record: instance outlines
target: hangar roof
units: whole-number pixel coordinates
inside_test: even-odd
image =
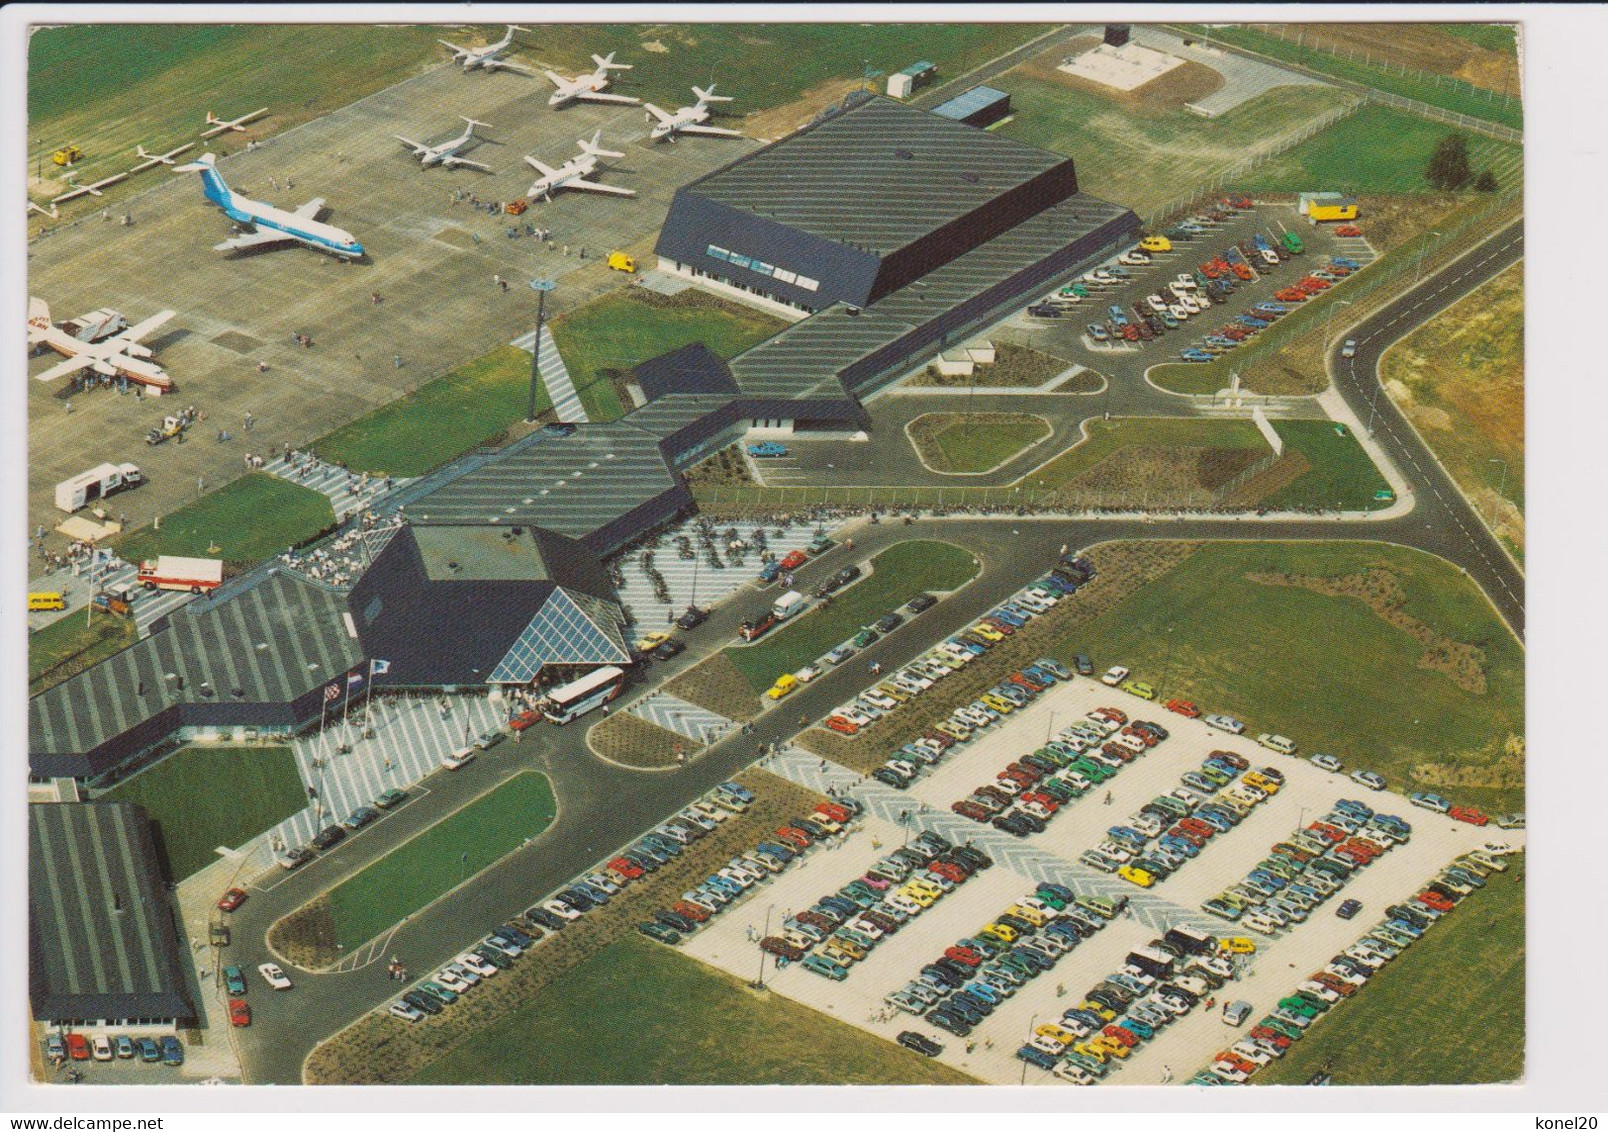
[[[363,660],[358,643],[344,628],[345,596],[278,571],[226,598],[203,598],[177,611],[153,635],[29,700],[29,752],[78,753],[93,749],[173,705],[188,702],[288,703]]]
[[[878,96],[828,120],[801,130],[690,183],[687,191],[820,237],[883,254],[902,248],[941,226],[973,212],[996,197],[1071,159]]]
[[[148,822],[139,806],[122,803],[44,803],[28,805],[30,944],[29,987],[34,1017],[46,1020],[194,1017],[177,961],[178,944]]]

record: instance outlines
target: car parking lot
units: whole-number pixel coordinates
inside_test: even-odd
[[[1257,320],[1268,324],[1300,305],[1300,298],[1282,302],[1274,296],[1315,271],[1329,268],[1338,260],[1345,275],[1367,266],[1376,256],[1364,236],[1340,236],[1334,225],[1309,225],[1291,204],[1254,203],[1250,208],[1219,208],[1195,218],[1194,230],[1170,227],[1163,238],[1166,249],[1120,256],[1036,301],[1020,319],[1047,346],[1057,344],[1097,367],[1129,353],[1152,362],[1200,350],[1203,360],[1230,350],[1261,328],[1240,322],[1241,316],[1256,317],[1257,304],[1270,303],[1285,309],[1265,311]],[[1246,332],[1244,337],[1206,343],[1208,337],[1221,340],[1224,327]],[[1274,265],[1261,252],[1264,247],[1280,261]],[[1161,309],[1147,300],[1154,294],[1164,301]],[[1200,310],[1202,293],[1211,305]]]
[[[761,958],[746,929],[761,933],[857,878],[888,852],[927,829],[982,849],[995,860],[883,939],[838,982],[794,964],[765,976],[770,988],[889,1039],[912,1028],[944,1047],[939,1059],[990,1082],[1061,1082],[1014,1056],[1036,1026],[1055,1021],[1093,986],[1122,967],[1127,954],[1174,924],[1252,940],[1257,950],[1242,961],[1242,974],[1131,1052],[1104,1080],[1111,1083],[1154,1084],[1183,1079],[1243,1033],[1223,1022],[1221,1004],[1245,999],[1259,1015],[1269,1012],[1294,983],[1354,942],[1360,927],[1453,858],[1490,840],[1488,831],[1413,807],[1403,797],[1367,790],[1346,776],[1313,766],[1301,753],[1282,756],[1089,678],[1058,684],[965,744],[958,744],[902,791],[800,752],[777,757],[770,768],[814,789],[844,788],[867,808],[857,827],[828,851],[760,887],[683,945],[690,954],[753,980]],[[920,1016],[895,1011],[883,1001],[951,947],[973,934],[1047,879],[1083,894],[1129,895],[1132,907],[1003,1001],[963,1039],[944,1032]],[[1412,837],[1357,871],[1302,922],[1269,937],[1202,913],[1201,903],[1241,879],[1277,844],[1348,797],[1409,821]],[[952,813],[948,807],[1072,721],[1103,705],[1161,723],[1171,735],[1074,802],[1061,806],[1042,831],[1020,838]],[[1238,753],[1254,768],[1273,767],[1285,776],[1283,787],[1155,886],[1144,889],[1080,863],[1078,858],[1152,798],[1171,790],[1217,749]],[[1344,899],[1361,902],[1360,921],[1343,920],[1334,913]]]

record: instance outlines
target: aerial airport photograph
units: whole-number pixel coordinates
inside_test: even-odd
[[[900,11],[865,24],[741,7],[658,24],[602,9],[568,19],[534,6],[424,12],[118,11],[99,22],[47,7],[13,27],[26,58],[26,222],[10,261],[26,314],[24,489],[9,545],[26,566],[26,799],[13,812],[17,962],[12,1074],[47,1108],[162,1085],[340,1087],[494,1086],[997,1086],[1062,1109],[1121,1092],[1343,1105],[1370,1086],[1517,1086],[1535,1071],[1527,1022],[1525,23],[1424,8],[1200,23],[1088,8]]]

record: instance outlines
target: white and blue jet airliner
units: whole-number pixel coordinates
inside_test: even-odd
[[[356,259],[366,254],[364,248],[350,233],[316,219],[325,202],[323,198],[314,198],[292,211],[285,211],[263,202],[251,200],[230,190],[215,167],[215,154],[205,153],[198,160],[174,168],[174,173],[195,172],[201,173],[204,195],[237,224],[251,225],[252,229],[214,246],[217,251],[245,250],[293,241],[342,258]]]

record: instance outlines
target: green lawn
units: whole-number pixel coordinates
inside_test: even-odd
[[[1440,30],[1486,49],[1514,54],[1517,48],[1517,24],[1452,23],[1439,25]]]
[[[1524,1075],[1525,973],[1524,856],[1508,857],[1509,871],[1494,876],[1351,998],[1336,1005],[1286,1055],[1251,1078],[1255,1085],[1300,1085],[1320,1070],[1331,1073],[1334,1085],[1457,1085],[1512,1082]]]
[[[160,529],[142,527],[118,538],[114,548],[126,560],[138,562],[160,554],[199,557],[220,557],[233,566],[244,567],[280,552],[311,537],[336,522],[332,506],[323,494],[260,471],[241,477],[160,519]]]
[[[1454,112],[1519,129],[1523,127],[1522,107],[1518,104],[1462,81],[1442,78],[1438,83],[1432,75],[1392,71],[1383,63],[1376,65],[1334,54],[1320,47],[1292,42],[1248,26],[1205,28],[1191,24],[1194,34],[1243,48],[1331,76]]]
[[[339,943],[350,949],[364,943],[485,868],[492,865],[549,826],[557,811],[550,781],[541,773],[523,771],[460,809],[346,880],[329,893]]]
[[[89,623],[81,612],[70,614],[39,630],[30,632],[28,639],[29,695],[35,695],[77,674],[135,643],[138,639],[134,620],[106,613],[94,612]]]
[[[1266,442],[1252,421],[1233,419],[1156,418],[1117,418],[1110,420],[1091,419],[1085,423],[1087,438],[1023,478],[1023,485],[1035,489],[1063,487],[1121,449],[1130,446],[1160,448],[1266,449]]]
[[[1210,543],[1180,566],[1060,644],[1057,656],[1087,652],[1100,667],[1120,662],[1157,687],[1161,700],[1179,696],[1246,721],[1249,732],[1272,731],[1293,737],[1305,753],[1330,752],[1352,768],[1372,769],[1386,776],[1393,790],[1424,789],[1409,777],[1413,768],[1441,765],[1464,768],[1464,784],[1433,787],[1456,802],[1469,802],[1492,811],[1524,809],[1521,772],[1500,762],[1504,740],[1524,734],[1524,652],[1474,585],[1441,559],[1407,548],[1371,543]],[[1354,575],[1371,567],[1389,572],[1405,596],[1402,610],[1453,641],[1476,645],[1484,651],[1485,693],[1466,691],[1445,674],[1419,666],[1425,647],[1352,596],[1329,596],[1294,586],[1260,584],[1245,577],[1266,570],[1322,579]]]
[[[261,137],[282,132],[414,74],[445,57],[434,28],[353,24],[166,25],[91,24],[45,28],[29,38],[28,172],[43,170],[46,178],[61,176],[49,154],[68,141],[82,145],[87,156],[76,168],[79,181],[92,181],[129,168],[136,143],[161,153],[196,137],[209,110],[230,118],[267,106],[272,113],[250,125],[251,134],[214,139],[214,151],[239,149],[247,136]],[[138,191],[165,175],[160,169],[137,176],[111,190],[112,197]],[[65,208],[101,209],[106,201],[86,198]]]
[[[289,746],[237,747],[208,745],[183,748],[93,800],[140,803],[156,827],[158,845],[170,879],[178,882],[216,860],[215,848],[236,848],[309,804]]]
[[[354,470],[401,476],[418,477],[497,437],[513,423],[526,419],[531,375],[531,354],[515,346],[503,346],[457,367],[438,378],[323,437],[311,447],[324,459],[344,462]],[[545,387],[538,386],[536,407],[539,414],[552,406]]]
[[[990,84],[1011,93],[1014,119],[998,130],[1008,136],[1076,158],[1080,189],[1095,196],[1123,203],[1144,216],[1237,163],[1257,144],[1287,135],[1348,96],[1313,85],[1275,88],[1216,118],[1207,119],[1178,107],[1126,106],[1111,99],[1057,82],[1045,81],[1019,70],[1004,74]]]
[[[931,413],[912,421],[907,431],[923,459],[936,471],[961,474],[987,472],[1017,455],[1031,445],[1049,436],[1052,429],[1043,418],[1023,413],[1001,414]]]
[[[727,648],[726,654],[757,692],[769,688],[779,674],[793,672],[854,635],[863,626],[896,609],[920,591],[953,591],[976,574],[978,566],[971,553],[950,543],[916,540],[894,544],[873,557],[869,574],[834,596],[830,606],[816,607],[752,646]]]
[[[1319,189],[1355,193],[1425,193],[1433,191],[1424,174],[1436,144],[1449,133],[1455,132],[1451,127],[1380,105],[1367,105],[1283,154],[1261,164],[1236,181],[1236,187],[1245,192],[1298,192]],[[1520,177],[1520,146],[1476,135],[1467,135],[1470,163],[1476,174],[1483,169],[1492,168],[1503,188]]]
[[[970,1077],[776,994],[755,995],[738,979],[634,935],[603,949],[504,1017],[476,1033],[406,1082],[412,1084],[579,1085],[948,1085],[974,1083]]]
[[[1389,490],[1387,483],[1349,428],[1327,420],[1280,420],[1271,423],[1285,443],[1287,452],[1300,451],[1312,467],[1293,482],[1260,501],[1259,505],[1274,508],[1317,508],[1325,510],[1370,510],[1388,506],[1391,500],[1376,499],[1376,492]]]
[[[671,297],[638,290],[616,290],[556,319],[550,326],[562,358],[590,419],[597,421],[616,419],[625,413],[612,379],[648,359],[699,341],[724,360],[734,357],[786,327],[785,321],[749,307],[690,289]]]

